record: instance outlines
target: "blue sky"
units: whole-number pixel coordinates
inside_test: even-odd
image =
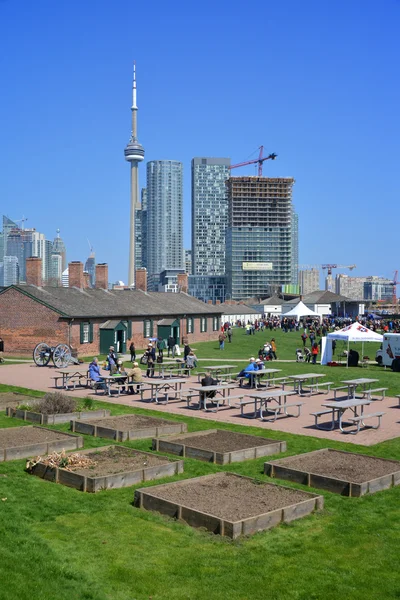
[[[288,0],[247,3],[236,0],[155,2],[72,0],[0,0],[0,120],[1,142],[0,212],[14,219],[28,218],[25,227],[35,227],[52,239],[58,226],[67,246],[69,260],[85,260],[89,252],[87,237],[95,248],[97,261],[109,263],[111,281],[126,280],[128,263],[129,167],[122,154],[130,135],[130,114],[132,63],[137,62],[138,94],[138,133],[147,155],[140,168],[140,184],[145,185],[145,161],[155,159],[174,159],[184,162],[184,247],[190,247],[190,162],[193,156],[228,156],[235,163],[248,159],[262,143],[267,152],[277,152],[278,160],[265,162],[264,175],[295,177],[293,200],[300,217],[300,264],[334,262],[359,266],[352,274],[391,276],[400,265],[398,246],[399,201],[400,119],[399,40],[400,0],[304,0]],[[237,175],[255,174],[253,166],[235,171]]]

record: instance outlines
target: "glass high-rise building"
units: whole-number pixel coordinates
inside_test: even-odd
[[[196,275],[225,275],[225,238],[228,219],[228,208],[226,182],[230,174],[230,158],[203,158],[192,158],[192,273]]]
[[[183,246],[183,166],[181,162],[170,160],[155,160],[147,163],[147,270],[149,274],[148,282],[155,281],[157,276],[166,269],[184,269]]]
[[[227,293],[234,300],[256,297],[263,297],[272,290],[291,283],[292,275],[292,196],[293,178],[269,178],[253,176],[254,177],[232,177],[227,181],[228,195],[228,223],[226,241],[226,259]]]

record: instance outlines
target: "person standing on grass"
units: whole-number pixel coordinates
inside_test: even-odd
[[[219,341],[219,349],[222,350],[224,349],[224,345],[226,338],[226,336],[222,331],[219,335],[218,339]]]
[[[272,338],[270,343],[271,347],[271,351],[270,352],[272,357],[276,360],[277,360],[276,349],[277,349],[276,346],[275,338]]]
[[[316,364],[317,357],[319,352],[319,348],[318,344],[314,342],[312,346],[311,352],[312,356],[312,364]]]
[[[227,330],[228,343],[231,343],[232,339],[232,328],[230,325],[229,328]]]
[[[130,355],[131,358],[130,359],[132,363],[136,360],[136,351],[134,341],[132,340],[129,347]]]

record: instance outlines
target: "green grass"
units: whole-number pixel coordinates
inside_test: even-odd
[[[0,464],[0,600],[79,600],[83,599],[102,600],[204,600],[247,600],[280,599],[284,600],[335,599],[384,600],[400,598],[400,578],[398,574],[398,542],[400,535],[400,487],[357,499],[351,499],[324,492],[325,511],[254,536],[233,542],[192,528],[162,516],[134,508],[132,502],[135,487],[101,492],[95,495],[86,494],[30,476],[24,470],[25,460]],[[400,438],[365,448],[353,444],[259,429],[255,427],[250,430],[255,435],[288,441],[288,455],[329,447],[400,460]],[[229,364],[229,358],[243,358],[243,362],[234,363],[239,369],[271,335],[267,332],[248,337],[235,329],[233,341],[222,353],[217,342],[193,344],[201,361],[215,357]],[[399,393],[399,375],[375,366],[364,369],[333,368],[275,361],[268,365],[282,369],[282,374],[321,370],[332,381],[358,376],[375,376],[393,392]],[[185,458],[185,473],[172,479],[176,480],[226,470],[265,480],[262,458],[222,467]],[[180,415],[167,415],[170,420],[187,422],[189,431],[197,431],[214,427],[249,433],[249,428],[238,424],[222,424]],[[275,333],[279,358],[294,358],[293,348],[301,347],[299,334]],[[96,401],[95,408],[109,408],[114,415],[132,413],[160,416],[159,412]],[[110,440],[83,436],[86,448],[110,444]],[[0,427],[29,425],[1,414]],[[151,450],[151,439],[129,442],[125,444],[146,451]],[[23,388],[0,385],[0,391],[18,391],[34,396],[44,394]],[[68,423],[54,428],[67,432]],[[139,485],[155,485],[158,481]],[[301,489],[298,485],[281,482]]]

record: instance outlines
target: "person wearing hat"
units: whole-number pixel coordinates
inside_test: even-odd
[[[130,384],[128,388],[131,394],[139,393],[141,385],[140,385],[143,381],[142,371],[139,366],[139,365],[136,361],[132,364],[133,368],[127,369],[125,371],[130,380]],[[137,388],[134,392],[134,385]]]
[[[109,369],[111,375],[117,372],[117,356],[115,352],[114,346],[110,346],[108,355],[107,356],[106,361],[107,359],[108,371]]]
[[[249,360],[249,364],[239,373],[238,377],[242,377],[246,378],[249,382],[248,387],[254,387],[254,380],[255,382],[254,371],[255,371],[259,370],[256,364],[256,360],[253,356]],[[242,385],[242,381],[241,379],[240,385]]]

